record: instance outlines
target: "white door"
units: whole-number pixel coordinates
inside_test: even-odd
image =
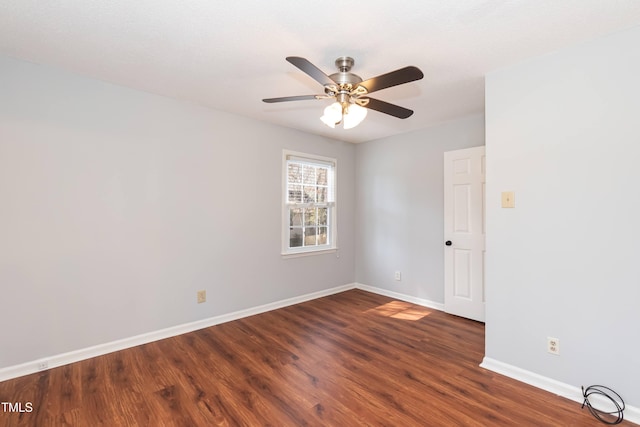
[[[485,146],[466,149],[444,152],[444,218],[445,228],[444,232],[445,286],[445,312],[483,322],[485,317],[484,276],[485,230],[484,212],[485,208]]]

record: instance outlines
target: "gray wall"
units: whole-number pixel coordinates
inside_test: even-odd
[[[355,147],[350,144],[310,135],[73,75],[63,71],[0,57],[0,322],[3,326],[0,368],[354,282]],[[283,148],[338,158],[338,204],[340,257],[330,254],[283,260],[280,255],[281,169]],[[196,305],[196,290],[207,289],[208,303]]]
[[[444,233],[443,200],[443,152],[453,150],[484,145],[484,116],[478,115],[432,127],[428,129],[365,143],[357,146],[356,169],[357,223],[356,281],[363,284],[442,304],[444,300],[443,237]],[[402,279],[399,283],[394,278],[394,271],[401,271]]]
[[[486,355],[491,358],[575,386],[603,383],[620,393],[628,404],[640,407],[640,309],[639,217],[640,149],[640,28],[635,28],[492,73],[486,78],[487,174],[487,302]],[[515,190],[516,209],[500,209],[500,191]],[[546,353],[546,339],[549,335],[560,339],[560,357]]]

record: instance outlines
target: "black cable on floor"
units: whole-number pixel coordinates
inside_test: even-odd
[[[605,424],[613,425],[621,423],[623,420],[623,412],[625,408],[624,400],[614,391],[607,387],[600,385],[593,385],[586,388],[586,390],[582,385],[582,389],[584,400],[582,410],[586,405],[594,417]],[[594,408],[589,401],[590,395],[598,395],[603,396],[612,402],[616,408],[616,410],[609,412],[607,412]]]

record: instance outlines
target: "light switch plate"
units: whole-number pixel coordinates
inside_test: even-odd
[[[506,192],[502,192],[502,199],[501,197],[502,203],[501,201],[502,208],[515,208],[515,193],[512,191],[508,191]]]

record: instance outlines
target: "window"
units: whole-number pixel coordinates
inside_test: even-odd
[[[335,194],[336,160],[307,154],[284,151],[283,187],[283,255],[302,254],[336,249],[336,211]]]

